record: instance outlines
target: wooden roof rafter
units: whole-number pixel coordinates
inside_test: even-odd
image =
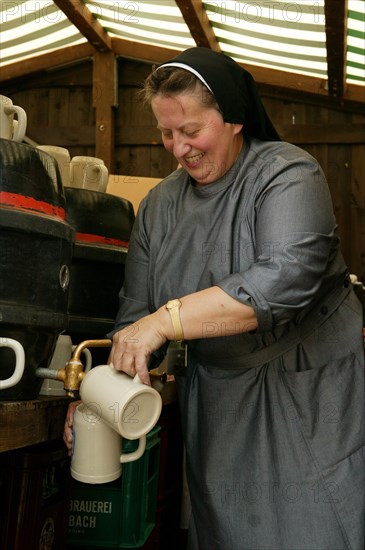
[[[112,50],[111,39],[105,30],[86,5],[80,0],[53,0],[58,7],[67,17],[72,23],[96,50],[102,53]]]
[[[175,0],[187,25],[193,38],[195,41],[197,46],[206,47],[218,52],[222,52],[212,26],[210,22],[203,4],[202,0]]]
[[[32,75],[37,73],[62,67],[66,65],[73,64],[91,58],[95,52],[95,48],[88,43],[71,46],[37,56],[33,58],[13,63],[1,68],[0,75],[0,82],[4,82]]]

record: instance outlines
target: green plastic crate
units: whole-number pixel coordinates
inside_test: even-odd
[[[99,485],[82,483],[74,480],[72,482],[67,544],[73,546],[80,546],[110,548],[137,548],[143,546],[155,526],[156,518],[157,496],[159,467],[160,439],[159,435],[160,427],[156,426],[147,436],[146,449],[142,457],[136,461],[122,465],[122,476],[114,482]],[[124,452],[133,452],[137,447],[137,441],[123,440],[123,448]]]

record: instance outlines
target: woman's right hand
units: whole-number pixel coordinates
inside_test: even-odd
[[[69,404],[65,421],[63,435],[63,440],[68,450],[69,457],[72,453],[73,437],[73,419],[75,411],[77,407],[81,402],[79,399],[78,401],[74,401]]]

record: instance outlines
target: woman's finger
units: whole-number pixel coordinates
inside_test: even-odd
[[[113,365],[116,369],[124,372],[131,376],[135,376],[135,362],[133,353],[125,352],[120,356],[118,363],[113,362]]]
[[[81,402],[79,399],[78,401],[74,401],[69,404],[65,420],[63,435],[63,440],[69,452],[68,454],[71,455],[73,442],[73,420],[75,411],[77,407]]]
[[[151,385],[151,383],[148,368],[149,358],[148,358],[144,356],[136,356],[135,359],[135,371],[138,375],[142,383],[149,385]]]

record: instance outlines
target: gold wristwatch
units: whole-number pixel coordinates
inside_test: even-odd
[[[182,304],[179,299],[173,299],[166,303],[165,307],[168,311],[170,315],[171,320],[175,335],[175,341],[180,342],[184,340],[184,335],[179,312],[180,308]]]

